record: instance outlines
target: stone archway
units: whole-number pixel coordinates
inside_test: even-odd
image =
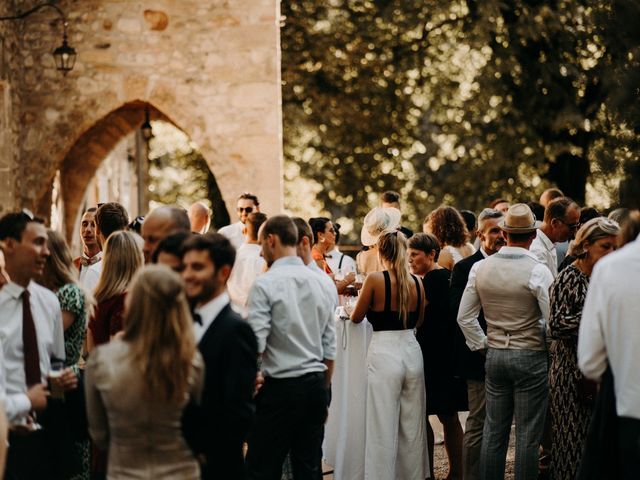
[[[123,105],[108,114],[83,133],[66,155],[60,168],[61,193],[64,207],[64,217],[63,226],[66,237],[70,239],[77,221],[88,184],[105,158],[122,139],[140,127],[145,117],[145,108],[149,109],[151,118],[174,123],[168,117],[158,110],[154,106],[140,100],[136,100]],[[46,203],[48,199],[44,198],[40,201]]]
[[[143,0],[129,4],[120,0],[57,1],[69,18],[69,40],[78,50],[77,66],[65,77],[55,70],[50,54],[52,45],[59,41],[57,29],[51,27],[57,20],[3,26],[7,44],[7,75],[0,86],[5,100],[0,106],[13,121],[6,125],[0,122],[0,152],[6,152],[0,161],[0,172],[11,172],[10,181],[0,191],[0,202],[6,209],[28,207],[47,218],[50,212],[52,183],[58,169],[64,173],[63,185],[68,219],[77,213],[77,198],[84,194],[83,180],[90,176],[111,145],[142,122],[142,113],[134,108],[131,113],[121,109],[142,102],[155,106],[156,113],[163,112],[198,145],[211,170],[215,172],[223,199],[230,206],[238,194],[249,189],[259,196],[265,211],[272,215],[282,210],[282,147],[279,32],[279,0],[185,0],[181,2],[162,2]],[[42,19],[55,16],[43,11]]]

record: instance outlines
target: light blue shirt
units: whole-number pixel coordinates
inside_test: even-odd
[[[306,266],[298,256],[288,256],[276,260],[268,271],[256,279],[249,294],[248,303],[248,322],[252,326],[258,342],[258,352],[262,354],[262,369],[265,377],[284,378],[298,377],[308,373],[325,371],[326,367],[322,360],[333,360],[336,354],[335,337],[334,312],[336,305],[330,298],[327,285],[316,272]]]

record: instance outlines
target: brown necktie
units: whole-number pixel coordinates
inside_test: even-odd
[[[28,387],[41,383],[41,373],[40,369],[37,336],[29,301],[30,293],[25,289],[22,295],[23,303],[23,342],[24,362],[26,383]]]

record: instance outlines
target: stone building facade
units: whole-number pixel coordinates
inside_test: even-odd
[[[215,176],[228,209],[234,209],[236,195],[249,189],[259,195],[264,210],[271,214],[282,210],[282,139],[279,32],[279,0],[62,0],[55,2],[67,15],[69,42],[78,52],[75,68],[65,76],[56,70],[51,51],[61,43],[62,24],[54,10],[45,8],[23,21],[0,23],[1,54],[0,77],[0,209],[4,211],[25,206],[46,217],[50,214],[53,181],[59,171],[65,230],[70,235],[85,196],[88,183],[107,154],[126,136],[143,124],[145,107],[150,110],[152,119],[168,120],[189,135],[199,148]],[[6,0],[0,7],[0,17],[22,12],[38,4],[38,0]]]

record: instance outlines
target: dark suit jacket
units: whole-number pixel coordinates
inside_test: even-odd
[[[186,436],[190,444],[196,451],[205,455],[207,463],[202,472],[202,479],[225,479],[244,480],[245,470],[242,447],[253,421],[255,409],[253,397],[254,386],[257,370],[257,342],[252,329],[228,304],[222,310],[205,333],[198,346],[205,363],[205,384],[200,408],[190,407],[191,412],[185,412],[184,427]]]
[[[481,381],[484,381],[485,375],[484,363],[486,358],[480,353],[471,351],[466,344],[464,336],[456,320],[456,357],[457,361],[454,367],[457,375],[463,378]],[[458,262],[453,269],[450,281],[450,292],[451,311],[457,320],[458,311],[463,293],[466,286],[471,268],[477,262],[484,259],[482,252],[478,249],[476,253]],[[486,323],[482,309],[479,315],[479,322],[485,334],[487,330]]]

